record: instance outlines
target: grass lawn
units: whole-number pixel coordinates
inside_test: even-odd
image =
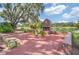
[[[72,32],[78,28],[74,27],[52,27],[52,31],[64,32]]]

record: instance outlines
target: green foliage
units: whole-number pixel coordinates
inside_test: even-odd
[[[28,32],[28,30],[22,27],[21,30],[21,31],[26,32]]]
[[[0,26],[0,32],[3,32],[3,29],[1,25]]]
[[[73,43],[75,46],[75,47],[79,48],[79,33],[73,32],[72,33],[72,37]]]
[[[70,22],[68,23],[53,23],[52,26],[55,27],[75,27],[75,23]]]
[[[44,36],[46,33],[44,31],[40,31],[39,34],[40,36]]]
[[[32,31],[35,35],[38,35],[39,33],[42,29],[41,23],[37,22],[32,24],[31,23],[30,27]]]
[[[44,36],[46,33],[43,31],[41,23],[37,22],[32,24],[31,23],[30,28],[31,28],[33,33],[38,36],[41,35],[39,36]]]
[[[37,22],[32,24],[31,23],[30,28],[35,29],[41,28],[41,24]]]
[[[10,23],[4,22],[5,23],[1,23],[0,26],[0,32],[2,33],[6,33],[14,31],[13,30],[13,29]]]
[[[76,26],[79,30],[79,23],[77,23]]]
[[[7,47],[12,49],[13,48],[17,47],[17,42],[13,39],[9,40],[8,39],[5,43]]]
[[[14,30],[15,30],[18,23],[21,22],[26,22],[31,23],[32,22],[39,21],[39,17],[38,17],[40,13],[43,9],[43,4],[41,3],[23,3],[25,4],[21,3],[6,3],[4,4],[3,2],[2,6],[4,9],[1,13],[0,11],[0,15],[3,19],[4,17],[4,20],[8,20],[11,24]],[[29,20],[30,18],[30,22]]]
[[[74,32],[72,31],[77,30],[77,28],[75,27],[52,27],[52,31],[61,32]]]

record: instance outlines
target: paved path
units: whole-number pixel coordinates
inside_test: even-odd
[[[50,54],[48,55],[52,54],[57,55],[61,54],[61,55],[65,54],[63,48],[61,47],[63,43],[64,39],[64,36],[59,34],[57,35],[58,34],[52,35],[54,34],[49,35],[45,35],[47,36],[40,38],[42,37],[38,38],[40,37],[35,37],[35,36],[27,33],[24,33],[20,34],[10,34],[4,37],[8,38],[12,37],[10,38],[14,37],[20,40],[21,44],[22,45],[18,47],[10,50],[7,54],[8,55],[43,55],[41,54],[46,55]]]

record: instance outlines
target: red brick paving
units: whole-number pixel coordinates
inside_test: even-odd
[[[63,43],[64,38],[63,37],[65,36],[58,34],[53,34],[47,35],[44,37],[36,37],[33,35],[26,33],[22,33],[18,34],[10,34],[8,36],[9,38],[10,36],[11,35],[11,37],[15,37],[19,39],[20,39],[20,40],[22,43],[22,45],[16,48],[10,50],[7,54],[8,55],[50,55],[55,54],[53,55],[65,54],[62,48],[61,47]]]

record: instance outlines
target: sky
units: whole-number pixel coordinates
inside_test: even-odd
[[[56,23],[61,23],[74,22],[76,23],[79,19],[79,3],[45,3],[44,6],[45,6],[44,11],[42,14],[41,12],[39,17],[41,21],[44,21],[46,18],[50,20],[51,22]]]
[[[48,19],[53,23],[63,23],[72,22],[77,23],[75,22],[79,21],[79,3],[45,3],[43,4],[44,6],[44,11],[41,13],[40,14],[39,18],[42,22],[43,21],[47,18]],[[3,8],[0,8],[0,12],[4,11],[3,10]],[[0,16],[0,22],[2,22],[2,18]]]

